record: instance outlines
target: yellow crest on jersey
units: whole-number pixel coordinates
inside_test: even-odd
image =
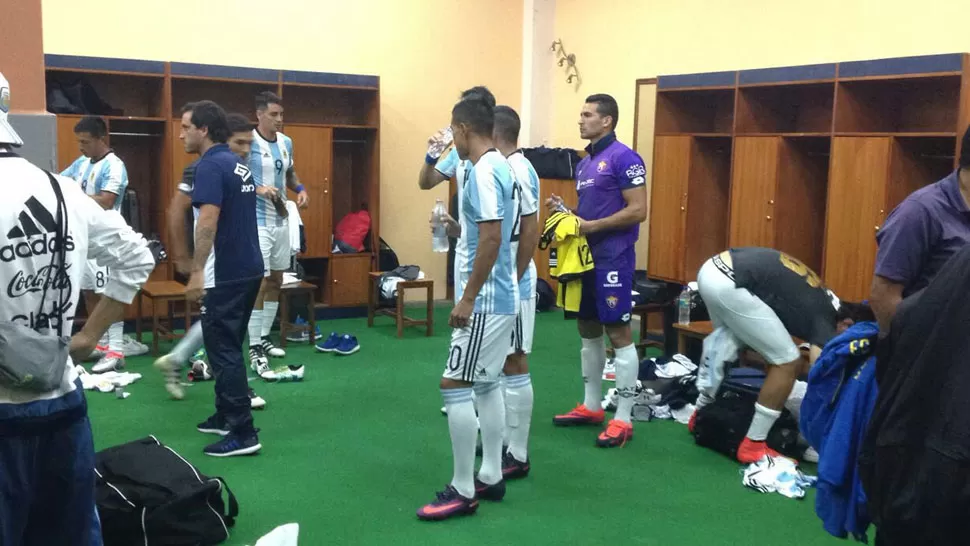
[[[606,169],[608,165],[606,161],[605,160],[601,160],[597,165],[597,173],[601,173]]]

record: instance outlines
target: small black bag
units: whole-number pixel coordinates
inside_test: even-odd
[[[714,402],[701,409],[697,414],[693,434],[696,444],[708,448],[736,459],[738,449],[747,432],[754,414],[754,406],[757,394],[753,396],[732,390],[721,390]],[[804,454],[804,449],[798,446],[798,427],[792,415],[787,410],[783,410],[782,414],[772,428],[766,441],[768,446],[784,455],[799,459]]]
[[[96,455],[96,498],[105,546],[129,546],[137,544],[164,544],[168,546],[202,546],[220,544],[229,538],[228,528],[233,526],[238,512],[237,501],[222,478],[211,478],[202,474],[175,451],[159,442],[153,435],[142,439],[103,450]],[[223,498],[224,490],[228,497],[228,513]]]
[[[379,257],[379,262],[378,266],[381,271],[390,271],[395,269],[400,266],[399,260],[394,250],[381,238],[380,240]]]

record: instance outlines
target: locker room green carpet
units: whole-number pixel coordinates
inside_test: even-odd
[[[185,401],[169,401],[148,356],[129,359],[128,370],[143,373],[143,379],[128,388],[132,396],[123,400],[98,392],[88,394],[97,450],[153,434],[179,452],[208,475],[224,477],[240,501],[241,513],[227,545],[250,545],[279,524],[299,522],[301,545],[382,545],[390,543],[424,545],[520,544],[541,545],[626,543],[659,546],[706,543],[753,546],[797,543],[802,546],[843,544],[826,534],[814,513],[814,490],[801,502],[742,488],[739,465],[713,452],[695,446],[684,425],[663,421],[637,424],[634,440],[623,448],[607,450],[593,446],[597,428],[554,429],[550,417],[573,407],[581,393],[575,325],[553,312],[538,316],[532,370],[536,396],[531,444],[532,473],[526,480],[511,482],[503,503],[483,503],[476,515],[440,523],[418,522],[414,513],[451,479],[451,455],[446,418],[440,414],[441,400],[437,385],[447,352],[449,307],[437,308],[435,337],[427,338],[419,328],[406,329],[405,339],[398,339],[391,319],[380,319],[373,329],[366,328],[366,318],[320,322],[321,330],[353,333],[360,339],[361,351],[347,358],[314,352],[308,344],[288,346],[288,357],[273,363],[305,363],[307,379],[303,383],[251,384],[267,401],[267,409],[254,414],[264,449],[257,456],[222,459],[207,458],[200,450],[216,437],[195,432],[195,425],[213,412],[211,381],[190,387]]]

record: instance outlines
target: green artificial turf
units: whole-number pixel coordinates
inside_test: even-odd
[[[574,323],[565,321],[558,312],[538,315],[531,367],[536,397],[530,447],[532,473],[527,479],[510,483],[503,503],[483,503],[476,515],[439,523],[417,521],[414,511],[450,481],[452,469],[449,435],[437,384],[449,349],[448,307],[436,309],[436,335],[428,339],[420,328],[408,328],[400,340],[391,319],[378,318],[376,327],[368,329],[364,318],[318,322],[325,335],[332,331],[356,334],[362,347],[357,354],[345,357],[315,352],[309,344],[289,345],[287,357],[272,363],[306,364],[306,379],[301,383],[267,384],[255,381],[250,384],[268,401],[266,410],[254,413],[263,449],[257,456],[220,459],[203,456],[202,448],[217,437],[198,433],[194,426],[213,412],[213,382],[200,383],[189,388],[185,401],[170,401],[148,356],[129,359],[128,370],[144,374],[143,380],[127,388],[132,396],[123,400],[97,392],[88,395],[97,450],[153,434],[209,475],[224,477],[239,500],[241,512],[228,545],[251,545],[279,524],[300,523],[300,545],[377,545],[544,544],[743,545],[830,545],[843,543],[826,535],[814,513],[814,490],[801,502],[742,488],[740,466],[723,456],[695,446],[685,427],[669,420],[635,424],[635,438],[623,448],[606,450],[593,445],[599,428],[554,428],[550,418],[573,407],[581,398],[579,342]]]

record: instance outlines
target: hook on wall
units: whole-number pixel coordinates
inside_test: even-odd
[[[582,82],[576,64],[576,58],[575,54],[568,54],[565,50],[561,39],[556,39],[551,45],[550,50],[556,54],[558,60],[556,64],[560,67],[565,67],[565,71],[567,76],[566,83],[571,83],[576,82],[577,86]]]

